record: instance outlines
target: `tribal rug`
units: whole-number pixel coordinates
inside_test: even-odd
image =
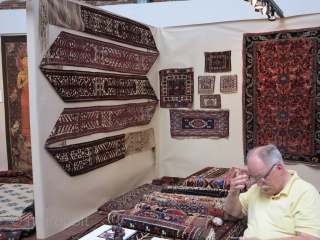
[[[161,192],[168,193],[173,193],[188,194],[200,196],[220,197],[226,197],[228,194],[228,190],[222,189],[213,189],[198,187],[177,186],[176,186],[165,186],[161,191]]]
[[[162,200],[161,201],[157,200],[141,201],[135,206],[135,209],[148,210],[152,210],[161,212],[185,216],[212,217],[217,217],[223,220],[230,221],[235,221],[238,220],[228,215],[220,206],[216,208],[214,203],[200,202],[196,203],[188,202],[189,201],[181,202],[171,201],[170,199]]]
[[[184,186],[195,187],[213,188],[222,189],[230,189],[230,182],[227,181],[223,179],[219,179],[207,178],[197,177],[199,178],[191,178],[187,179],[184,183]]]
[[[153,219],[157,219],[166,221],[174,223],[183,224],[187,226],[193,226],[205,228],[209,228],[213,227],[213,223],[212,218],[204,217],[193,216],[179,215],[171,214],[163,212],[151,210],[134,209],[130,209],[125,211],[122,213],[134,216],[140,216]]]
[[[6,171],[0,171],[0,183],[18,183],[29,184],[33,184],[33,180],[32,171],[22,172],[23,171],[12,170],[8,170]]]
[[[227,138],[229,134],[229,111],[227,110],[212,111],[190,110],[178,110],[170,109],[171,137],[176,138]]]
[[[221,98],[220,94],[216,94],[214,95],[200,95],[200,107],[203,108],[221,108]]]
[[[106,42],[84,37],[62,31],[50,47],[42,60],[41,65],[39,66],[52,65],[60,65],[69,66],[84,67],[99,69],[107,71],[113,71],[136,74],[147,74],[157,58],[159,53],[146,52],[137,50]]]
[[[216,178],[226,173],[231,169],[229,168],[225,168],[211,167],[211,168],[198,175],[199,177],[208,178]]]
[[[195,204],[202,203],[208,203],[212,204],[215,208],[223,209],[225,202],[225,198],[201,196],[183,194],[173,193],[169,193],[157,192],[155,191],[149,194],[145,194],[141,197],[141,201],[153,201],[169,200],[175,202],[180,202],[182,203],[187,202]]]
[[[45,41],[45,46],[48,39],[48,24],[55,25],[78,31],[86,32],[98,36],[104,37],[115,41],[149,49],[151,50],[158,51],[152,33],[148,27],[132,20],[118,16],[102,10],[85,6],[65,0],[40,0],[40,34],[42,41]]]
[[[244,81],[243,92],[243,127],[244,157],[251,148],[268,144],[274,144],[280,151],[286,163],[300,163],[312,166],[320,166],[320,135],[316,133],[320,132],[320,121],[318,116],[320,112],[320,100],[318,96],[320,92],[320,46],[319,42],[320,34],[320,28],[314,28],[290,30],[261,33],[248,33],[243,35],[243,77]]]
[[[93,170],[112,163],[121,159],[125,158],[125,156],[150,149],[155,147],[155,143],[153,133],[153,129],[148,129],[148,130],[108,137],[93,141],[66,146],[58,147],[53,147],[48,143],[53,143],[49,136],[46,149],[57,161],[64,170],[71,176],[79,175]],[[65,136],[60,136],[56,138],[57,142],[67,139],[69,135]],[[143,137],[132,137],[130,136],[145,136]]]
[[[222,75],[224,76],[220,76],[220,92],[223,93],[233,93],[237,92],[237,75]]]
[[[205,57],[205,72],[213,72],[211,73],[218,72],[226,72],[231,71],[231,51],[224,51],[222,52],[206,52],[204,53]]]
[[[214,91],[215,80],[215,76],[198,76],[198,92],[201,93],[213,93]]]
[[[41,68],[41,70],[59,95],[65,102],[93,101],[108,100],[118,100],[141,99],[149,99],[157,101],[157,97],[152,86],[146,76],[116,74],[96,72],[89,72],[70,70],[62,70]]]
[[[147,183],[146,183],[122,195],[108,201],[102,205],[98,208],[99,211],[108,212],[112,211],[113,210],[124,210],[132,208],[140,201],[140,197],[144,195],[145,194],[149,194],[154,191],[159,191],[163,188],[162,186],[158,186]]]
[[[192,107],[193,103],[194,81],[194,75],[193,68],[188,68],[184,69],[168,69],[159,71],[160,87],[160,107],[165,108],[188,108]]]
[[[183,181],[184,183],[185,178],[174,177],[164,176],[163,177],[155,179],[152,180],[152,184],[155,185],[163,186],[166,185],[172,185],[177,186],[182,185]]]
[[[120,221],[121,226],[125,228],[129,228],[148,232],[175,238],[182,239],[188,239],[193,240],[200,239],[211,240],[215,240],[215,234],[213,229],[197,227],[193,226],[187,226],[183,224],[168,222],[163,220],[146,218],[147,217],[136,216],[132,216],[127,214],[123,214],[116,212],[111,212],[108,216],[108,220],[109,224],[116,225]]]

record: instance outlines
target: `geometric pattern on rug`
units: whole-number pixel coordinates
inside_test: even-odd
[[[248,151],[255,147],[267,144],[274,144],[280,151],[286,163],[301,163],[312,166],[320,166],[319,160],[320,156],[320,120],[319,116],[320,110],[320,83],[319,79],[320,73],[320,27],[310,28],[259,33],[248,33],[243,35],[243,77],[244,81],[243,94],[243,129],[244,157]]]
[[[98,36],[124,43],[157,51],[157,47],[150,29],[144,25],[129,19],[112,14],[103,10],[89,7],[72,2],[63,0],[64,1],[48,0],[40,0],[40,23],[40,33],[42,40],[47,40],[48,37],[45,28],[48,28],[47,24],[55,25],[78,31],[86,32]]]
[[[194,81],[194,77],[193,68],[186,68],[182,69],[168,69],[159,71],[160,83],[160,107],[165,108],[187,108],[192,107],[193,103]]]
[[[28,206],[32,205],[34,201],[33,186],[32,184],[5,184],[0,187],[0,221],[15,221],[19,219],[23,214],[23,210],[27,208]]]
[[[237,75],[222,75],[224,76],[220,76],[220,92],[223,93],[233,93],[237,92]]]
[[[150,52],[142,51],[125,47],[111,43],[102,41],[73,34],[62,31],[52,44],[46,53],[40,65],[42,67],[46,65],[61,65],[99,69],[106,71],[113,71],[136,74],[147,74],[154,63],[159,54],[158,52]]]
[[[210,93],[214,92],[215,78],[215,76],[198,76],[198,93]]]
[[[178,110],[170,109],[171,137],[174,138],[224,138],[228,137],[229,133],[229,110],[208,111],[200,110]]]
[[[200,107],[203,108],[221,108],[221,98],[220,94],[216,94],[214,95],[200,95]]]
[[[218,72],[226,72],[231,71],[231,51],[224,51],[222,52],[206,52],[204,53],[205,57],[205,72],[213,72],[211,73]]]
[[[147,77],[146,76],[119,74],[105,73],[68,70],[48,69],[40,68],[43,73],[60,96],[65,102],[95,101],[106,100],[117,100],[140,99],[146,99],[157,100],[157,97]]]

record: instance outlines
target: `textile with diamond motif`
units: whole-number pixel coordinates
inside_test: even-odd
[[[213,188],[215,189],[199,187],[178,186],[165,186],[161,191],[161,192],[168,193],[174,193],[187,194],[200,196],[199,195],[205,196],[216,197],[226,197],[228,194],[228,190],[223,189],[219,189]]]
[[[228,137],[229,133],[229,111],[227,110],[212,111],[190,110],[178,110],[170,109],[171,137],[176,138],[224,138]]]
[[[220,92],[223,93],[233,93],[237,92],[237,75],[222,75],[224,76],[220,76]]]
[[[121,159],[128,155],[147,150],[155,147],[154,135],[153,134],[153,128],[142,131],[124,134],[108,137],[93,141],[65,146],[57,147],[52,147],[46,146],[46,150],[54,157],[61,166],[70,176],[74,176],[82,174],[112,163]],[[136,138],[130,136],[144,136]]]
[[[174,223],[183,224],[189,226],[194,226],[206,228],[209,228],[213,226],[212,218],[194,216],[178,215],[166,213],[159,211],[150,210],[134,209],[129,209],[124,212],[124,214],[126,214],[134,216],[140,216],[154,219],[158,219]]]
[[[141,51],[106,42],[101,41],[65,32],[62,31],[50,47],[41,62],[41,66],[48,65],[60,65],[81,67],[86,66],[84,67],[99,69],[107,71],[113,71],[136,74],[147,74],[150,68],[151,68],[159,54],[159,53]]]
[[[198,92],[201,93],[213,93],[214,91],[215,80],[215,76],[198,76]]]
[[[168,69],[159,71],[160,83],[160,106],[163,108],[187,108],[192,107],[193,103],[194,81],[194,77],[193,68],[188,68],[184,69]]]
[[[320,121],[318,116],[320,112],[320,100],[318,96],[320,92],[320,46],[319,42],[320,34],[320,27],[312,28],[280,31],[261,33],[248,33],[243,35],[243,62],[244,66],[243,106],[244,129],[243,133],[244,147],[244,156],[252,148],[268,144],[273,144],[279,149],[286,163],[301,163],[312,166],[320,166],[319,160],[320,156],[320,135],[316,133],[320,132]]]
[[[200,95],[200,107],[203,108],[221,108],[221,98],[220,94],[216,94],[214,95]]]
[[[41,67],[41,70],[59,95],[65,102],[91,101],[104,100],[117,100],[140,99],[146,99],[157,100],[157,97],[147,77],[145,76],[134,75],[116,74],[96,72],[89,72],[70,70],[46,69]]]
[[[115,41],[124,43],[157,51],[157,47],[150,29],[144,25],[126,18],[121,17],[99,9],[89,7],[65,0],[40,0],[40,34],[44,39],[47,38],[46,33],[48,27],[47,24],[55,25],[74,30],[86,32],[98,36],[104,37]]]
[[[134,216],[126,214],[122,214],[117,212],[111,212],[108,216],[108,220],[109,224],[117,225],[120,221],[121,226],[125,228],[129,228],[138,230],[142,231],[146,231],[151,233],[155,233],[160,235],[164,235],[168,237],[172,237],[180,239],[188,239],[193,240],[200,239],[215,240],[215,234],[213,229],[203,228],[170,222],[158,219],[153,219],[145,217],[139,216]]]
[[[204,53],[205,57],[205,72],[213,72],[211,73],[218,72],[226,72],[231,71],[231,51],[224,51],[222,52],[206,52]]]

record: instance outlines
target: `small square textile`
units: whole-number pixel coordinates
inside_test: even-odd
[[[224,138],[228,137],[229,133],[229,110],[203,111],[205,110],[178,110],[170,109],[171,138]]]
[[[213,95],[201,95],[200,98],[200,107],[203,108],[221,108],[221,98],[220,94],[217,94]]]
[[[221,52],[205,52],[205,72],[226,72],[231,71],[231,51],[225,51]]]
[[[215,76],[198,76],[198,92],[201,93],[213,93],[214,91],[215,80]]]
[[[192,107],[193,103],[194,73],[192,68],[187,68],[185,69],[168,69],[159,71],[160,83],[160,107],[165,108],[187,108]]]
[[[233,93],[237,92],[237,75],[225,75],[220,77],[220,92],[223,93]]]

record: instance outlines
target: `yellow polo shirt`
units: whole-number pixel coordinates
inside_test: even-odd
[[[242,212],[248,216],[248,227],[244,233],[244,237],[257,237],[261,239],[269,239],[295,236],[297,232],[305,233],[315,237],[320,238],[320,195],[313,185],[299,178],[296,171],[287,171],[293,176],[282,191],[278,194],[274,196],[268,196],[261,192],[260,188],[255,184],[246,192],[239,195],[239,198],[242,205]]]

